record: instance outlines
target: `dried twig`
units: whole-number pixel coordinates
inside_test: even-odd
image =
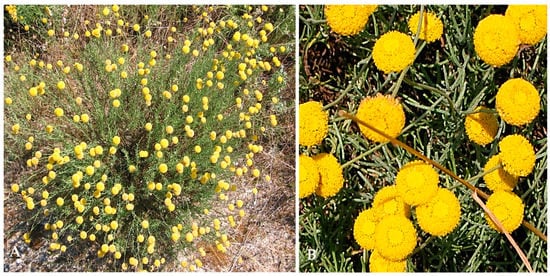
[[[502,224],[491,211],[487,207],[479,197],[476,191],[473,191],[472,194],[473,199],[479,204],[489,217],[495,224],[500,231],[505,234],[506,237],[515,250],[518,254],[522,261],[525,265],[529,272],[534,272],[527,258],[523,252],[519,247],[515,241],[508,232],[504,228]]]

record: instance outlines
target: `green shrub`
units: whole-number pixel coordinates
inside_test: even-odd
[[[18,197],[22,209],[21,219],[28,220],[29,230],[22,237],[29,244],[33,232],[45,230],[51,254],[68,254],[73,247],[82,253],[92,250],[105,260],[109,270],[162,270],[166,261],[181,261],[182,269],[193,271],[202,267],[207,245],[222,253],[232,244],[228,233],[246,214],[247,204],[244,194],[257,192],[256,183],[272,181],[254,158],[273,135],[283,135],[276,118],[292,103],[279,101],[279,95],[290,80],[288,64],[293,58],[293,25],[286,21],[293,7],[257,6],[112,6],[15,6],[21,11],[45,11],[41,21],[12,22],[31,25],[29,30],[19,30],[21,37],[37,33],[45,46],[27,45],[5,49],[5,184],[12,189],[7,198]]]

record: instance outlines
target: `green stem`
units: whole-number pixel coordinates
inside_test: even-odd
[[[351,91],[355,84],[355,83],[366,67],[364,66],[363,66],[358,74],[352,79],[348,85],[334,101],[324,106],[323,105],[323,110],[326,110],[339,103],[347,94],[347,93]]]
[[[299,15],[301,21],[308,23],[315,24],[321,24],[326,22],[326,19],[318,19],[308,18],[310,19],[304,18],[304,17],[300,15],[300,17]]]
[[[451,114],[455,115],[459,113],[456,109],[452,100],[446,92],[428,85],[423,84],[415,82],[409,79],[404,79],[405,83],[406,83],[414,87],[416,87],[433,92],[441,95],[449,102],[449,106],[450,106],[453,113]]]
[[[395,98],[405,77],[406,74],[418,56],[425,46],[427,42],[423,42],[418,48],[416,51],[416,53],[412,64],[408,66],[401,72],[399,77],[397,81],[391,89],[392,89],[392,94],[390,95]]]
[[[498,112],[494,109],[488,108],[484,108],[486,109],[478,110],[468,110],[460,112],[460,114],[464,115],[468,115],[478,113],[485,113],[494,114],[498,114]]]
[[[345,168],[350,165],[368,155],[382,147],[386,143],[382,143],[377,145],[371,149],[363,153],[351,160],[347,162],[340,167]]]
[[[415,56],[412,63],[408,66],[401,72],[399,77],[397,81],[393,87],[392,88],[392,97],[395,98],[403,80],[405,75],[414,62],[425,45],[425,43],[423,43],[416,51]],[[417,31],[414,37],[414,45],[416,48],[419,39],[419,35],[422,27],[424,8],[424,5],[420,5],[419,22],[418,21]]]
[[[427,246],[427,245],[435,239],[435,236],[430,236],[424,243],[414,249],[412,253],[409,255],[411,256],[415,255],[417,253]]]
[[[481,178],[486,175],[499,169],[503,167],[500,164],[490,169],[472,177],[468,179],[465,180],[468,182],[472,182],[474,180]]]
[[[422,24],[424,20],[423,14],[424,12],[424,5],[420,5],[419,17],[419,21],[417,25],[417,31],[414,38],[414,44],[416,47],[419,38],[419,34],[420,34],[422,28]]]

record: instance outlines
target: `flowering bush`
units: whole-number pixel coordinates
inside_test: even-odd
[[[159,271],[177,262],[181,269],[191,271],[202,269],[208,254],[225,254],[235,240],[230,234],[248,212],[248,194],[256,195],[258,183],[271,183],[271,177],[257,161],[269,136],[282,134],[277,118],[291,103],[278,99],[290,79],[288,64],[293,65],[293,35],[278,25],[285,11],[266,6],[138,6],[106,6],[39,7],[22,5],[20,15],[30,9],[42,11],[40,22],[30,22],[33,18],[24,18],[25,30],[20,35],[36,37],[36,43],[5,49],[5,185],[11,188],[9,197],[18,199],[22,219],[28,220],[27,232],[21,237],[27,243],[35,242],[37,232],[43,234],[51,254],[74,254],[92,252],[105,263],[107,270]]]
[[[328,123],[315,129],[328,128],[326,136],[313,145],[300,144],[300,177],[307,176],[307,187],[313,186],[314,170],[303,171],[302,161],[306,156],[331,155],[340,165],[344,183],[339,190],[328,197],[317,194],[300,195],[300,271],[369,271],[373,272],[434,271],[546,271],[546,169],[546,38],[540,36],[540,23],[546,20],[538,6],[393,6],[379,5],[361,32],[351,37],[331,32],[328,10],[321,6],[301,6],[301,28],[300,53],[302,60],[300,91],[300,103],[317,101],[328,114]],[[320,168],[318,186],[325,178],[340,177],[340,171],[331,174]],[[509,240],[504,232],[517,243],[517,251],[507,244]],[[309,124],[310,120],[300,118],[300,126]]]

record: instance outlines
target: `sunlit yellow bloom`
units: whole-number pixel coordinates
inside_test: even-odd
[[[405,202],[411,206],[415,206],[427,203],[436,195],[438,188],[439,176],[433,167],[421,160],[412,161],[404,165],[399,171],[396,177],[396,184],[397,190]]]
[[[503,138],[499,143],[500,154],[499,154],[501,163],[505,171],[516,177],[525,177],[531,173],[535,165],[536,156],[533,147],[526,138],[517,134],[509,135]]]
[[[396,215],[386,216],[379,221],[376,227],[374,236],[375,240],[375,250],[379,252],[384,258],[394,261],[399,261],[405,259],[413,250],[416,246],[416,240],[417,238],[415,228],[410,220],[402,216]]]
[[[490,158],[489,158],[483,169],[484,173],[483,179],[486,184],[487,188],[493,191],[503,190],[508,191],[512,191],[516,186],[519,178],[512,175],[505,171],[500,162],[500,155],[494,155]],[[501,167],[489,173],[486,173],[490,170],[492,170],[498,166],[502,166]]]
[[[534,45],[543,39],[547,32],[547,5],[509,5],[504,16],[511,18],[514,23],[518,28],[520,41],[525,44]]]
[[[393,72],[400,72],[413,63],[415,56],[415,47],[411,37],[403,33],[396,31],[391,31],[384,34],[375,42],[372,53],[373,60],[377,68],[387,74]]]
[[[482,106],[478,106],[474,111],[474,113],[467,115],[464,123],[465,127],[466,133],[470,140],[478,144],[483,146],[488,144],[492,142],[497,133],[498,129],[498,124],[497,117],[492,113],[490,109]]]
[[[520,37],[518,29],[511,18],[496,14],[491,14],[480,21],[475,30],[473,38],[475,51],[484,62],[495,67],[499,67],[508,63],[514,58],[518,50],[520,42]]]
[[[360,104],[356,115],[359,119],[383,132],[388,135],[395,138],[400,134],[405,124],[405,115],[402,104],[396,99],[388,95],[376,94],[378,95],[365,98]],[[388,142],[389,140],[368,128],[368,127],[359,124],[360,131],[369,139],[376,142]]]
[[[343,186],[344,182],[343,174],[342,169],[338,161],[333,155],[325,153],[320,154],[312,157],[314,160],[319,170],[320,176],[320,181],[318,187],[317,185],[316,194],[325,198],[331,197],[337,194]]]
[[[497,92],[495,106],[500,116],[506,123],[518,126],[527,124],[533,121],[540,111],[540,97],[538,92],[534,86],[529,82],[520,78],[513,78],[515,79],[510,79],[503,83]]]
[[[423,16],[420,32],[418,36],[420,39],[424,40],[429,43],[437,40],[442,37],[443,31],[443,24],[441,20],[432,12],[428,12],[424,11]],[[409,30],[414,34],[416,34],[418,29],[420,16],[420,12],[418,12],[409,18],[408,24]]]
[[[322,103],[311,101],[306,103],[300,104],[299,109],[299,145],[310,146],[320,144],[328,132],[328,113],[322,109]]]
[[[490,195],[486,203],[487,208],[490,210],[501,223],[507,232],[511,232],[519,227],[523,219],[524,205],[522,199],[518,196],[511,192],[503,191],[497,191]],[[486,213],[485,217],[490,227],[500,232],[501,232],[496,225],[490,218]]]
[[[374,209],[366,209],[368,210],[361,211],[355,220],[353,228],[353,235],[355,240],[363,249],[370,250],[374,249],[374,237],[376,225],[378,222],[378,216],[375,214],[376,210]]]

